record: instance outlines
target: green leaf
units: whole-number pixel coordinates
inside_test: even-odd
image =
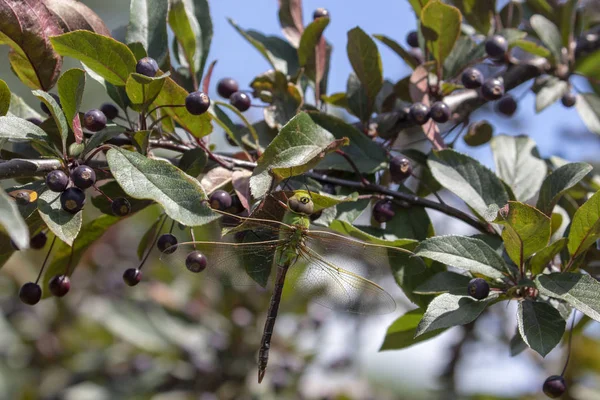
[[[418,256],[428,258],[433,260],[478,274],[497,279],[503,279],[510,271],[501,256],[496,253],[496,251],[483,241],[475,238],[464,236],[456,236],[438,236],[429,238],[420,243],[414,253]]]
[[[208,0],[193,0],[193,14],[199,26],[200,34],[195,36],[201,40],[199,40],[200,48],[198,55],[200,60],[197,72],[198,81],[200,81],[200,77],[203,76],[205,65],[206,65],[213,35],[213,27]],[[186,1],[186,6],[190,6],[190,3]]]
[[[600,283],[591,276],[577,273],[553,273],[546,275],[538,275],[536,278],[536,285],[540,292],[540,294],[563,300],[580,311],[596,321],[600,321]]]
[[[13,93],[11,93],[10,105],[9,110],[9,115],[14,116],[25,119],[30,118],[42,118],[39,112],[31,107],[20,97]]]
[[[470,36],[460,36],[453,49],[444,62],[444,78],[449,80],[455,78],[465,67],[465,66],[485,57],[485,43],[481,43],[477,44]]]
[[[306,28],[302,34],[298,49],[298,59],[300,67],[305,67],[308,63],[314,57],[317,45],[322,36],[322,34],[330,22],[330,18],[318,18],[310,23]]]
[[[85,71],[81,69],[70,69],[64,73],[59,79],[57,84],[60,101],[66,119],[75,136],[77,143],[81,143],[83,139],[83,133],[79,113],[79,109],[81,105],[86,78],[85,75]]]
[[[396,41],[384,35],[378,34],[373,35],[373,36],[387,46],[405,61],[405,62],[411,69],[415,69],[418,65],[414,57],[407,51]]]
[[[88,31],[75,31],[49,38],[54,48],[61,56],[69,56],[83,62],[87,67],[95,72],[111,84],[119,86],[124,86],[130,73],[135,72],[135,67],[137,62],[133,53],[126,45],[111,38]]]
[[[576,211],[573,217],[570,228],[568,239],[569,239],[568,246],[569,252],[574,259],[579,256],[600,238],[600,191],[597,192]]]
[[[196,177],[202,173],[206,164],[208,160],[207,154],[203,149],[199,148],[193,148],[183,153],[178,166],[183,171],[191,176]]]
[[[426,42],[427,47],[439,66],[443,65],[445,59],[451,52],[460,34],[461,29],[462,17],[459,9],[436,0],[428,3],[422,10],[420,18],[421,20],[421,31]]]
[[[449,271],[443,271],[438,273],[415,289],[415,293],[422,294],[439,294],[449,292],[453,294],[462,294],[466,293],[468,284],[471,279],[469,276],[464,275]]]
[[[271,106],[264,109],[265,120],[270,127],[278,130],[296,115],[303,101],[302,96],[297,86],[293,83],[289,82],[285,74],[280,71],[270,71],[259,76],[252,81],[251,86],[257,93],[269,93],[269,99],[264,101],[271,103]],[[239,111],[227,103],[218,103],[221,105],[229,108],[240,116],[243,121],[245,119]],[[249,126],[248,122],[245,126]]]
[[[428,4],[430,0],[408,0],[414,11],[417,18],[419,18],[421,14],[423,7],[427,5]]]
[[[361,83],[356,74],[352,73],[349,76],[347,83],[346,96],[346,103],[348,108],[351,113],[360,119],[363,123],[367,123],[372,115],[375,98],[372,102],[368,97],[365,87]]]
[[[157,61],[158,65],[164,70],[168,70],[169,62],[169,54],[167,28],[166,24],[169,0],[132,0],[130,3],[130,14],[129,23],[127,27],[126,43],[139,42],[148,51],[148,55]]]
[[[372,235],[356,226],[346,221],[337,219],[330,224],[329,228],[344,235],[359,239],[371,243],[395,247],[412,248],[419,242],[417,240],[404,238],[389,240]],[[360,228],[366,228],[365,226]]]
[[[494,173],[474,159],[453,150],[432,151],[428,160],[428,164],[435,179],[444,187],[458,196],[481,216],[485,215],[489,207],[494,204],[500,207],[506,204],[509,200],[509,196],[502,182]]]
[[[542,14],[547,18],[551,18],[554,14],[553,7],[549,4],[547,0],[526,0],[525,2],[528,7],[535,13]]]
[[[555,62],[558,63],[562,61],[562,37],[556,25],[544,16],[537,14],[531,17],[530,22],[531,26],[534,30],[544,45],[548,48],[552,55]]]
[[[383,84],[383,76],[381,58],[375,42],[359,27],[355,27],[348,32],[347,54],[353,69],[356,75],[364,88],[368,101],[368,109],[372,110],[376,98]]]
[[[518,47],[523,50],[529,53],[540,57],[547,58],[551,55],[550,51],[544,47],[534,42],[526,40],[518,40],[512,43],[512,47]]]
[[[60,200],[61,193],[57,193],[50,190],[45,190],[40,196],[38,200],[38,211],[43,220],[51,231],[61,240],[72,247],[74,239],[78,236],[82,223],[82,211],[73,214],[63,210]]]
[[[462,296],[445,293],[434,298],[428,306],[426,311],[416,330],[415,338],[426,333],[454,326],[467,324],[475,320],[487,306],[489,304],[496,299],[494,295],[490,295],[486,299],[478,301],[469,296]]]
[[[378,351],[391,350],[398,350],[409,347],[432,338],[444,332],[446,329],[427,333],[415,338],[415,335],[417,327],[424,314],[424,309],[418,308],[407,312],[396,320],[389,326],[383,343]]]
[[[536,79],[532,89],[535,94],[536,92],[536,112],[540,112],[549,106],[553,104],[569,91],[569,87],[568,82],[559,79],[553,76],[546,75]]]
[[[45,131],[36,125],[24,119],[11,116],[0,117],[0,139],[7,139],[13,141],[25,141],[34,140],[49,141],[49,137]]]
[[[116,180],[126,193],[133,198],[153,200],[162,206],[169,217],[187,226],[198,226],[206,224],[219,217],[209,208],[204,190],[198,181],[167,162],[146,158],[140,154],[121,149],[113,148],[107,152],[107,160],[111,171]]]
[[[528,137],[523,135],[518,136],[498,135],[492,139],[491,146],[496,167],[496,173],[504,182],[510,186],[517,200],[522,201],[526,201],[535,196],[539,190],[546,175],[547,171],[546,163],[541,158],[534,141]]]
[[[11,93],[9,88],[5,81],[0,79],[0,116],[5,116],[8,112],[10,108],[11,102]]]
[[[147,108],[157,97],[160,93],[166,81],[166,78],[171,74],[168,72],[162,75],[154,77],[149,77],[136,73],[132,73],[127,80],[125,88],[128,97],[133,105],[143,109]]]
[[[577,99],[575,107],[586,127],[592,132],[600,136],[600,97],[593,93],[577,94]]]
[[[492,19],[495,13],[496,4],[496,0],[488,0],[484,1],[478,0],[453,0],[452,3],[459,8],[462,14],[470,25],[480,33],[486,36],[489,34]]]
[[[596,80],[600,79],[600,70],[597,66],[600,61],[600,50],[597,50],[589,54],[579,57],[577,57],[574,68],[574,72],[583,76]]]
[[[489,142],[493,136],[493,132],[494,128],[488,121],[482,120],[473,123],[469,125],[468,132],[463,138],[466,144],[473,147],[482,145]]]
[[[36,90],[31,92],[46,105],[50,111],[61,137],[63,154],[66,154],[66,144],[68,137],[69,130],[67,121],[61,107],[52,96],[45,92],[40,90]]]
[[[125,132],[125,128],[114,124],[107,124],[107,126],[102,130],[93,134],[87,143],[82,154],[84,156],[105,142]]]
[[[168,21],[178,43],[182,50],[188,65],[191,74],[194,75],[201,69],[200,64],[203,52],[201,41],[195,39],[201,36],[200,28],[199,24],[190,8],[190,2],[183,0],[172,0],[168,16]]]
[[[0,223],[20,250],[29,249],[30,234],[27,224],[21,214],[15,200],[8,195],[1,187],[0,190]]]
[[[567,238],[561,238],[535,253],[531,258],[529,262],[529,268],[534,276],[542,273],[546,267],[555,257],[567,244]]]
[[[586,176],[593,168],[587,163],[580,162],[578,163],[569,163],[558,168],[545,178],[540,191],[536,207],[546,215],[551,215],[553,209],[556,204],[564,192],[574,186]]]
[[[121,198],[126,198],[129,202],[131,206],[131,211],[129,215],[132,215],[144,209],[153,203],[148,200],[141,200],[129,197],[119,185],[116,181],[112,180],[100,186],[100,188],[104,194],[112,199]],[[113,216],[112,203],[103,195],[96,195],[91,198],[93,204],[101,213]]]
[[[549,304],[541,302],[535,302],[528,300],[518,302],[517,324],[520,334],[524,342],[531,348],[544,357],[560,342],[565,330],[565,321],[557,310]]]
[[[257,166],[250,180],[250,185],[253,196],[259,198],[265,195],[271,186],[274,176],[280,179],[301,174],[313,168],[329,152],[334,150],[343,143],[336,141],[333,135],[316,124],[307,113],[302,112],[289,121],[265,150],[257,162]]]
[[[576,19],[577,7],[578,0],[568,0],[558,5],[560,13],[560,30],[562,39],[562,43],[563,47],[568,48],[571,34],[574,33],[574,27]]]

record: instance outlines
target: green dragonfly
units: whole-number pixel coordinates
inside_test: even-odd
[[[201,241],[181,243],[166,250],[160,259],[167,265],[178,268],[184,267],[195,272],[202,271],[206,278],[234,286],[256,285],[256,277],[270,275],[272,267],[276,266],[274,286],[264,328],[258,359],[258,382],[262,382],[267,366],[271,339],[286,279],[291,282],[295,294],[309,296],[310,300],[332,309],[361,314],[386,314],[394,311],[396,306],[393,297],[374,281],[381,277],[391,265],[404,265],[413,253],[406,249],[370,243],[328,231],[309,229],[314,206],[311,196],[299,191],[288,199],[283,221],[226,215],[230,218],[237,218],[245,230],[235,229],[245,234],[242,242],[213,242]],[[285,208],[285,203],[278,200]]]

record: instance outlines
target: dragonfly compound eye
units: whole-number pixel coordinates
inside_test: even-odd
[[[314,205],[311,199],[307,196],[292,196],[288,201],[289,208],[294,212],[301,214],[310,215],[312,214],[314,209]]]

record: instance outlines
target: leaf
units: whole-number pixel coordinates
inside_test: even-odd
[[[517,321],[520,334],[524,342],[531,348],[544,357],[560,342],[565,330],[565,321],[557,310],[547,303],[525,300],[518,303]]]
[[[288,81],[286,75],[280,71],[274,71],[272,70],[257,77],[252,81],[251,86],[256,93],[267,93],[269,98],[264,100],[272,105],[264,109],[265,122],[272,128],[280,129],[284,125],[297,114],[298,110],[303,102],[302,95],[296,85]],[[237,113],[244,122],[245,118],[236,108],[227,103],[218,102],[219,104]],[[246,127],[250,124],[246,122]]]
[[[577,111],[582,119],[588,130],[600,136],[600,97],[593,93],[584,93],[582,94],[578,94],[575,106]]]
[[[73,214],[63,210],[61,204],[60,199],[61,193],[57,193],[50,190],[45,190],[40,196],[38,200],[38,211],[43,220],[51,231],[61,240],[72,247],[74,239],[78,236],[82,223],[82,211]]]
[[[68,133],[69,133],[67,121],[61,107],[52,96],[45,92],[40,90],[36,90],[31,92],[46,105],[50,111],[60,135],[62,143],[63,154],[66,154],[66,144],[68,137]]]
[[[428,306],[426,311],[416,330],[415,338],[426,333],[454,326],[467,324],[475,320],[487,306],[490,303],[495,300],[494,294],[485,299],[478,301],[469,296],[463,296],[444,293],[434,298]]]
[[[387,46],[405,61],[405,62],[410,68],[414,70],[418,65],[414,57],[407,51],[396,41],[384,35],[378,34],[373,35],[373,36]]]
[[[557,26],[548,19],[542,15],[537,14],[530,17],[530,24],[540,39],[550,51],[556,64],[562,62],[562,38]]]
[[[60,34],[62,30],[57,21],[44,3],[37,0],[23,0],[19,1],[0,1],[0,43],[9,45],[12,49],[9,55],[9,60],[14,71],[21,81],[32,89],[41,89],[47,91],[53,87],[59,75],[62,62],[61,57],[53,50],[48,41],[49,37]]]
[[[575,63],[574,68],[574,72],[583,76],[596,80],[600,79],[600,72],[597,67],[600,60],[600,50],[597,50],[587,55],[578,56]]]
[[[85,85],[85,71],[81,69],[70,69],[61,76],[58,81],[58,92],[62,109],[65,117],[71,129],[73,130],[75,137],[77,143],[81,143],[83,139],[83,134],[79,113]]]
[[[424,313],[423,309],[419,308],[407,312],[392,323],[388,328],[384,341],[379,350],[379,351],[390,350],[400,350],[430,339],[444,332],[444,330],[439,330],[434,332],[430,332],[415,338],[416,329]]]
[[[421,14],[423,7],[428,4],[430,0],[408,0],[414,11],[417,18],[419,18]]]
[[[444,78],[450,80],[457,76],[465,67],[465,65],[473,63],[485,57],[485,43],[481,43],[477,44],[470,36],[461,36],[457,41],[452,51],[444,61]]]
[[[436,61],[438,66],[442,66],[446,58],[451,52],[460,34],[462,18],[460,10],[455,7],[447,5],[437,0],[431,1],[423,8],[420,16],[421,24],[421,31],[426,42],[427,47]]]
[[[189,6],[193,4],[193,14],[199,26],[200,34],[195,36],[199,39],[200,49],[198,53],[199,60],[199,66],[196,73],[199,81],[203,73],[207,60],[213,36],[213,27],[208,0],[193,0],[193,3],[186,2],[186,6]]]
[[[568,83],[553,76],[547,75],[536,79],[532,89],[535,94],[536,92],[536,112],[540,112],[549,106],[553,104],[569,91]]]
[[[42,117],[37,110],[35,110],[28,105],[22,98],[11,92],[10,105],[8,112],[14,116],[25,119],[30,118],[37,118],[41,119]]]
[[[580,311],[596,321],[600,321],[600,283],[591,276],[577,273],[553,273],[545,275],[544,274],[536,276],[536,285],[540,292],[540,294],[563,300]]]
[[[335,140],[334,136],[316,124],[306,113],[302,112],[290,120],[268,146],[257,162],[257,166],[250,181],[251,190],[254,197],[259,198],[266,194],[270,187],[274,176],[280,179],[301,174],[315,167],[327,153],[334,150],[344,143]]]
[[[586,176],[593,168],[587,163],[580,162],[578,163],[570,163],[562,166],[553,171],[545,179],[541,187],[536,207],[546,215],[551,215],[552,211],[562,194],[569,189],[574,186]]]
[[[29,229],[23,217],[22,217],[18,207],[14,199],[9,196],[1,187],[0,190],[0,225],[2,225],[10,237],[20,250],[29,249],[30,236]]]
[[[130,73],[135,72],[135,67],[137,62],[133,53],[127,46],[111,38],[87,31],[82,30],[63,34],[50,38],[51,43],[56,51],[63,56],[69,56],[83,62],[89,68],[113,85],[124,86]]]
[[[415,251],[416,256],[428,258],[433,260],[478,274],[497,279],[503,279],[510,271],[501,256],[496,253],[496,251],[483,241],[475,238],[464,236],[435,236],[427,239],[421,242]]]
[[[469,125],[467,134],[463,138],[466,144],[473,147],[482,145],[489,142],[493,136],[493,127],[487,120],[483,120],[472,123]]]
[[[438,273],[415,289],[415,293],[422,294],[439,294],[447,292],[454,294],[462,294],[466,293],[468,284],[471,279],[469,276],[464,275],[449,271],[443,271]]]
[[[108,151],[107,160],[111,171],[116,180],[126,193],[133,198],[153,200],[162,206],[169,217],[187,226],[201,226],[219,217],[208,207],[206,194],[198,181],[167,162],[149,159],[139,154],[125,150],[114,148]]]
[[[184,152],[181,158],[178,167],[183,171],[189,175],[196,177],[201,174],[205,167],[208,160],[207,154],[203,149],[199,148],[194,148]]]
[[[11,93],[9,88],[5,81],[0,79],[0,116],[5,116],[8,112],[10,108],[11,100]]]
[[[496,167],[496,173],[504,182],[510,186],[517,200],[522,201],[526,201],[535,196],[539,190],[546,175],[547,171],[546,163],[541,158],[534,141],[528,137],[523,135],[518,136],[498,135],[492,139],[491,146]]]
[[[24,119],[11,116],[0,117],[0,139],[7,139],[13,141],[24,141],[35,140],[50,141],[45,131],[36,125]]]
[[[529,268],[534,276],[542,273],[546,267],[555,257],[567,244],[567,238],[561,238],[535,253],[531,258],[529,262]]]
[[[357,117],[365,124],[369,121],[373,111],[374,100],[370,102],[365,88],[360,82],[356,74],[352,73],[348,77],[346,92],[346,98],[345,98],[347,106],[350,112]]]
[[[311,58],[314,58],[317,45],[325,29],[328,25],[330,20],[329,18],[318,18],[309,24],[304,31],[301,38],[298,49],[298,54],[299,66],[303,67],[307,65]]]
[[[169,0],[132,0],[130,3],[130,14],[129,23],[127,26],[126,43],[140,42],[148,52],[148,56],[156,60],[161,69],[168,70],[169,62],[169,50],[166,24]]]
[[[489,206],[495,204],[500,207],[508,202],[509,196],[502,182],[494,173],[474,159],[453,150],[433,151],[429,156],[428,164],[435,179],[444,187],[458,196],[481,216],[485,215]]]
[[[360,27],[355,27],[348,32],[347,54],[353,69],[355,73],[365,90],[368,101],[368,109],[372,110],[376,98],[383,84],[382,65],[380,55],[375,43]]]
[[[157,97],[165,84],[166,78],[170,75],[169,71],[165,74],[154,77],[149,77],[136,73],[132,73],[127,80],[125,88],[127,95],[131,101],[132,104],[143,109],[147,108]]]
[[[550,51],[544,47],[534,42],[525,40],[518,40],[513,42],[512,46],[517,47],[529,53],[540,57],[547,58],[551,55]]]
[[[453,4],[460,9],[461,13],[470,25],[480,33],[486,36],[489,34],[492,19],[495,13],[496,4],[496,0],[488,0],[484,1],[478,0],[453,0]]]
[[[86,5],[76,0],[43,0],[44,3],[54,15],[62,29],[66,32],[78,30],[87,30],[109,37],[111,36],[110,31],[99,16]]]
[[[125,128],[114,124],[107,124],[107,126],[102,130],[93,134],[87,143],[82,154],[84,156],[105,142],[125,132]]]
[[[146,208],[153,203],[148,200],[141,200],[129,197],[115,180],[110,180],[99,187],[105,195],[112,199],[121,198],[125,198],[130,202],[131,210],[128,215],[132,215]],[[99,194],[92,197],[92,203],[101,213],[113,216],[112,203],[103,195]]]
[[[600,238],[600,191],[598,191],[575,212],[570,227],[568,239],[568,251],[574,259],[579,256]]]
[[[201,69],[200,65],[203,51],[202,46],[202,42],[195,39],[201,36],[200,27],[190,7],[191,2],[183,0],[172,0],[168,16],[169,24],[181,49],[182,49],[190,71],[190,74],[194,75]]]
[[[300,43],[304,28],[302,16],[302,0],[278,0],[279,8],[278,15],[281,27],[284,35],[287,39],[294,47],[298,48]]]

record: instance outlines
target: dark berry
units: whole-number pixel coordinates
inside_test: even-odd
[[[232,78],[223,78],[218,82],[217,87],[217,92],[222,98],[229,99],[231,95],[239,90],[239,86],[237,81]]]
[[[66,275],[55,275],[49,282],[49,289],[52,294],[57,297],[62,297],[66,295],[70,289],[70,278]]]
[[[372,214],[375,220],[380,223],[388,222],[394,217],[395,213],[392,202],[388,200],[378,200],[374,206]]]
[[[166,254],[170,254],[174,252],[177,248],[177,244],[178,242],[176,237],[169,233],[167,233],[160,236],[157,242],[157,247],[162,253]]]
[[[111,209],[114,215],[119,216],[124,216],[128,215],[131,211],[131,205],[129,201],[125,198],[120,197],[122,198],[115,198],[111,204]]]
[[[42,111],[47,114],[50,115],[51,115],[51,113],[49,109],[45,103],[44,102],[40,102],[40,106]],[[61,105],[60,100],[58,95],[52,93],[48,94],[57,102],[60,107]]]
[[[430,115],[433,120],[438,123],[443,123],[447,122],[450,118],[451,112],[449,106],[443,102],[439,101],[434,103],[431,107],[430,111]]]
[[[72,179],[75,186],[83,190],[88,188],[94,185],[96,181],[96,175],[93,169],[86,165],[80,165],[73,170],[71,174]]]
[[[232,214],[238,214],[244,211],[244,207],[238,195],[236,194],[235,194],[231,196],[231,205],[226,211]]]
[[[54,170],[47,174],[45,181],[48,188],[52,191],[57,192],[61,192],[65,191],[69,183],[69,178],[65,172],[61,170]]]
[[[548,397],[553,398],[557,398],[561,396],[566,392],[567,388],[565,381],[563,377],[558,375],[553,375],[546,379],[543,385],[543,391]]]
[[[430,111],[429,107],[422,103],[413,103],[409,110],[409,114],[413,121],[419,125],[423,125],[429,120],[430,116]]]
[[[190,93],[185,100],[185,106],[188,112],[193,115],[200,115],[206,112],[210,105],[210,99],[206,93],[199,91]]]
[[[419,47],[418,34],[416,31],[412,31],[408,33],[406,37],[406,41],[409,46],[413,48],[417,48]]]
[[[114,104],[110,103],[105,103],[101,105],[100,110],[109,120],[113,120],[119,115],[119,111],[117,107]]]
[[[105,128],[107,122],[107,118],[105,114],[101,110],[95,109],[91,109],[84,114],[83,121],[84,127],[92,132],[96,132],[101,130]]]
[[[412,167],[411,163],[407,158],[401,157],[392,157],[390,161],[390,168],[389,166],[392,181],[396,183],[401,183],[405,181],[412,173]]]
[[[80,189],[76,187],[72,187],[67,189],[61,194],[60,199],[63,210],[73,214],[75,214],[80,211],[83,207],[85,203],[85,193]]]
[[[222,211],[224,211],[232,206],[232,199],[231,195],[227,192],[223,190],[216,190],[209,196],[209,201],[211,208]]]
[[[504,95],[497,103],[497,111],[502,114],[506,116],[512,116],[516,112],[517,108],[517,103],[513,96],[509,94]]]
[[[197,273],[202,272],[206,268],[207,264],[207,260],[206,256],[199,251],[196,250],[189,253],[186,258],[185,264],[187,269],[192,272]]]
[[[317,20],[316,19],[325,17],[329,18],[330,16],[330,14],[328,10],[324,8],[317,8],[313,13],[313,20]]]
[[[149,57],[144,57],[137,62],[136,67],[136,72],[143,75],[150,77],[155,77],[159,69],[157,62],[153,58]]]
[[[508,49],[508,44],[507,39],[499,35],[495,35],[486,40],[485,45],[485,49],[488,56],[493,59],[498,60],[502,59],[506,53]]]
[[[47,241],[47,236],[44,232],[40,232],[34,236],[30,239],[30,248],[38,250],[43,248],[45,245]]]
[[[505,92],[503,82],[496,78],[488,78],[483,84],[481,88],[481,93],[484,99],[488,101],[497,100],[503,96]]]
[[[243,112],[249,109],[251,105],[251,101],[250,97],[246,93],[239,91],[237,91],[230,96],[229,101],[230,99],[230,104],[237,108],[239,111]]]
[[[28,282],[21,287],[19,291],[19,297],[22,302],[29,305],[34,305],[38,303],[41,299],[42,293],[41,287],[37,284],[32,282]]]
[[[461,78],[462,84],[468,89],[475,89],[481,87],[483,83],[484,79],[483,75],[478,69],[474,68],[468,68],[462,73]]]
[[[566,107],[568,108],[572,107],[576,104],[577,98],[575,94],[570,92],[568,93],[566,93],[561,99],[562,104]]]
[[[474,298],[480,300],[486,298],[490,292],[490,288],[488,283],[484,279],[480,278],[475,278],[470,280],[467,287],[469,295]]]
[[[123,275],[123,279],[125,283],[129,286],[134,286],[138,284],[141,280],[142,278],[142,273],[140,269],[134,268],[129,268],[124,271]]]
[[[32,123],[38,126],[42,124],[43,121],[42,120],[38,118],[32,117],[33,118],[28,118],[26,119],[27,121]]]

